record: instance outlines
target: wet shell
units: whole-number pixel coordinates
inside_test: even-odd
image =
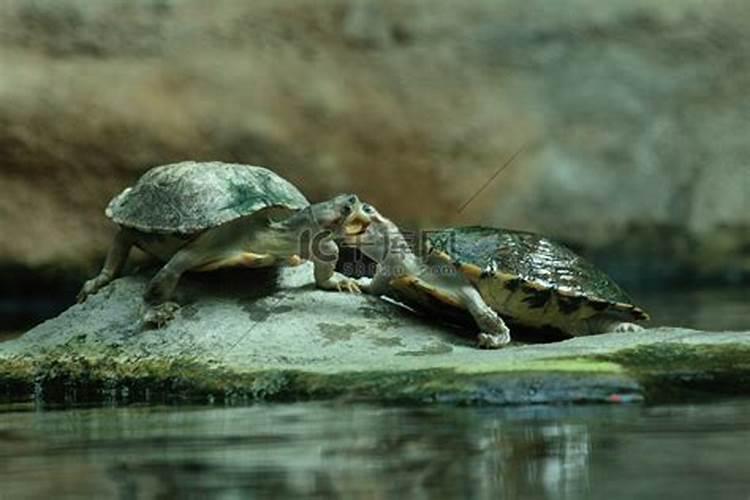
[[[648,315],[633,303],[629,296],[609,277],[586,260],[558,242],[532,233],[488,227],[474,226],[445,229],[428,233],[425,241],[432,259],[459,270],[475,285],[488,305],[509,319],[529,327],[550,327],[574,334],[574,325],[578,322],[597,315],[604,314],[620,321],[648,320]],[[438,287],[430,290],[423,287],[420,302],[425,303],[425,293],[447,306],[451,305],[450,298],[442,295]],[[417,293],[412,283],[410,295],[414,298]]]

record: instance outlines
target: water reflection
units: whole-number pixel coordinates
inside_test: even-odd
[[[466,408],[384,408],[356,405],[301,404],[231,409],[190,409],[142,408],[23,412],[7,410],[0,414],[0,498],[42,498],[73,496],[136,498],[365,498],[527,498],[536,499],[705,497],[718,491],[720,498],[744,498],[750,475],[747,452],[750,441],[750,401],[719,405],[652,408],[635,407],[478,409]]]

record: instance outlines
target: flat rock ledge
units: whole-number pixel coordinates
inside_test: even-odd
[[[311,282],[311,267],[307,265],[280,271],[236,271],[183,278],[177,298],[183,306],[177,318],[164,329],[148,330],[140,322],[141,295],[151,273],[142,273],[117,280],[96,295],[12,341],[0,343],[0,403],[72,404],[187,403],[245,404],[257,401],[287,401],[338,398],[396,403],[519,404],[659,402],[750,394],[750,332],[706,332],[674,328],[649,329],[638,333],[597,335],[548,344],[512,345],[499,351],[479,351],[463,333],[412,313],[382,299],[316,290]]]

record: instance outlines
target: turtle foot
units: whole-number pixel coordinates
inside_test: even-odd
[[[486,349],[498,349],[508,344],[511,340],[510,330],[501,318],[491,309],[487,308],[482,313],[475,316],[475,319],[481,331],[478,335],[478,347]]]
[[[362,290],[356,280],[351,279],[347,278],[346,280],[340,281],[337,285],[337,291],[352,293],[357,294],[361,294]]]
[[[83,303],[91,295],[96,293],[107,284],[111,281],[107,278],[103,278],[100,276],[96,277],[86,281],[76,297],[78,304]]]
[[[622,322],[613,325],[609,331],[613,333],[631,333],[641,331],[645,329],[638,324],[627,322]]]
[[[373,279],[368,277],[361,277],[355,280],[357,285],[362,293],[370,294],[373,293],[373,286],[372,288]]]
[[[176,313],[180,308],[179,304],[172,302],[167,302],[152,306],[147,306],[143,314],[143,323],[149,328],[162,328],[175,318]]]
[[[503,347],[507,345],[510,341],[510,335],[492,335],[485,333],[481,333],[477,335],[478,343],[478,347],[484,349],[498,349]]]

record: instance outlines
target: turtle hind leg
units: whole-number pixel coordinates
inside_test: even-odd
[[[102,269],[97,276],[85,282],[77,297],[78,304],[84,302],[88,296],[92,295],[105,286],[120,275],[126,262],[131,249],[135,241],[131,232],[125,229],[120,229],[115,236],[112,244],[109,250]]]
[[[148,327],[161,328],[174,318],[180,306],[175,302],[170,300],[182,275],[187,271],[208,265],[217,258],[211,247],[203,248],[199,245],[191,244],[177,252],[157,273],[151,280],[147,286],[143,296],[145,307],[142,314],[143,323]]]
[[[500,348],[506,345],[511,341],[510,330],[502,319],[493,309],[489,307],[476,289],[472,285],[467,285],[460,288],[459,295],[463,303],[472,316],[480,330],[480,332],[477,337],[478,341],[478,347],[486,349],[495,349]]]

